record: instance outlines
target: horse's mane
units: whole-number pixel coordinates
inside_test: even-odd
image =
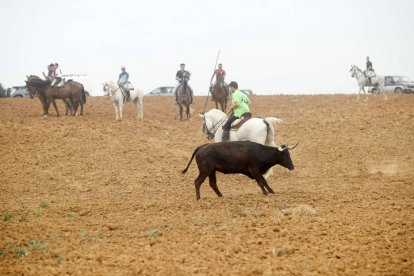
[[[210,113],[214,116],[214,115],[217,116],[222,116],[220,117],[226,116],[226,113],[225,113],[218,109],[214,108],[215,109],[211,109],[211,110],[207,112]]]
[[[43,80],[37,76],[33,75],[31,75],[27,78],[29,79],[26,81],[27,84],[34,87],[41,88],[48,86],[51,82],[50,80]]]

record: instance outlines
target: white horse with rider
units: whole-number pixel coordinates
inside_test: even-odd
[[[117,85],[113,81],[109,81],[103,84],[103,89],[106,96],[110,96],[115,110],[116,116],[116,120],[122,121],[123,115],[123,106],[126,101],[126,97],[125,93],[121,87]],[[142,90],[134,87],[133,85],[129,83],[130,101],[133,102],[137,109],[138,114],[138,118],[143,118],[143,94],[144,94]]]
[[[230,137],[229,141],[250,141],[262,144],[264,145],[276,147],[274,140],[274,131],[273,124],[281,122],[282,120],[275,117],[268,117],[266,118],[252,118],[248,120],[239,128],[230,130]],[[223,130],[222,127],[228,119],[227,114],[217,109],[211,109],[203,115],[199,115],[203,118],[203,133],[207,134],[209,139],[214,138],[215,142],[221,142]]]
[[[359,86],[358,97],[357,99],[359,99],[360,94],[364,93],[365,96],[365,87],[368,86],[372,86],[376,87],[372,90],[376,89],[376,91],[380,92],[384,92],[384,83],[385,83],[384,77],[377,74],[374,75],[376,76],[371,76],[371,83],[368,82],[368,76],[360,69],[355,65],[351,65],[351,70],[350,68],[351,76],[356,78]],[[387,97],[386,93],[384,93],[385,96],[384,100],[385,98],[386,101]]]
[[[274,117],[268,117],[264,118],[252,118],[248,120],[237,129],[231,128],[230,131],[230,137],[229,141],[250,141],[269,146],[276,147],[274,136],[275,131],[274,130],[273,124],[282,122],[281,119]],[[203,133],[207,134],[208,139],[213,139],[214,137],[215,142],[222,142],[222,137],[223,131],[222,127],[228,119],[227,114],[218,109],[211,109],[203,115],[199,115],[203,118]],[[271,168],[266,175],[267,178],[273,173]]]

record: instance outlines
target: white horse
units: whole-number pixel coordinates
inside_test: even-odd
[[[357,100],[358,100],[362,90],[365,96],[365,91],[364,87],[369,85],[368,84],[368,77],[366,77],[363,71],[356,66],[355,65],[351,65],[351,70],[350,68],[351,76],[356,78],[358,83],[359,88]],[[376,87],[377,92],[384,92],[384,83],[385,82],[384,77],[377,74],[373,77],[371,77],[371,85]],[[386,101],[387,97],[386,93],[384,93],[385,97],[384,100],[385,98]]]
[[[274,131],[273,124],[281,122],[283,120],[273,117],[268,117],[266,118],[252,118],[245,122],[239,129],[235,130],[230,130],[230,141],[250,141],[258,143],[269,146],[277,147],[274,141]],[[222,127],[225,123],[227,121],[227,117],[225,113],[217,109],[212,109],[203,115],[199,115],[203,118],[203,133],[206,133],[210,139],[214,137],[215,142],[222,142],[222,135],[223,131]]]
[[[268,117],[266,118],[252,118],[245,122],[241,127],[236,130],[230,130],[230,137],[229,141],[250,141],[269,146],[277,147],[274,140],[274,131],[273,124],[281,122],[283,120],[273,117]],[[203,115],[199,115],[203,118],[203,133],[208,134],[208,139],[212,139],[214,135],[215,142],[221,142],[223,130],[222,127],[227,120],[227,115],[223,112],[217,109],[212,109]],[[272,167],[264,177],[267,178],[274,173]]]
[[[122,93],[121,88],[112,81],[109,81],[103,84],[103,89],[107,96],[111,96],[111,98],[116,114],[116,120],[122,121],[124,98],[123,91]],[[138,118],[143,118],[143,91],[137,88],[135,88],[129,83],[130,95],[130,99],[135,105],[137,109],[138,114]]]

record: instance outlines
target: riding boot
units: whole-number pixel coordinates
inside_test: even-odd
[[[211,95],[211,101],[214,101],[213,87],[214,86],[210,86],[209,90]]]
[[[194,90],[190,89],[190,100],[191,102],[189,103],[193,104],[193,91]]]
[[[368,77],[368,85],[371,86],[371,77]]]
[[[222,135],[222,142],[228,142],[230,138],[230,131],[225,129],[224,128]]]
[[[127,90],[126,89],[127,101],[130,101],[130,92],[131,91]]]

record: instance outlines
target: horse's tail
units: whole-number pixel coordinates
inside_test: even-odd
[[[282,122],[282,120],[278,118],[274,117],[268,117],[264,119],[263,120],[267,128],[267,133],[265,143],[265,145],[272,146],[276,146],[276,144],[274,142],[274,129],[273,124]]]
[[[187,166],[184,170],[181,171],[182,174],[185,174],[187,171],[195,155],[200,148],[204,146],[205,145],[200,145],[202,146],[197,147],[194,151],[190,160]]]
[[[83,84],[82,87],[82,93],[81,97],[82,95],[82,100],[85,105],[86,103],[86,94]]]

